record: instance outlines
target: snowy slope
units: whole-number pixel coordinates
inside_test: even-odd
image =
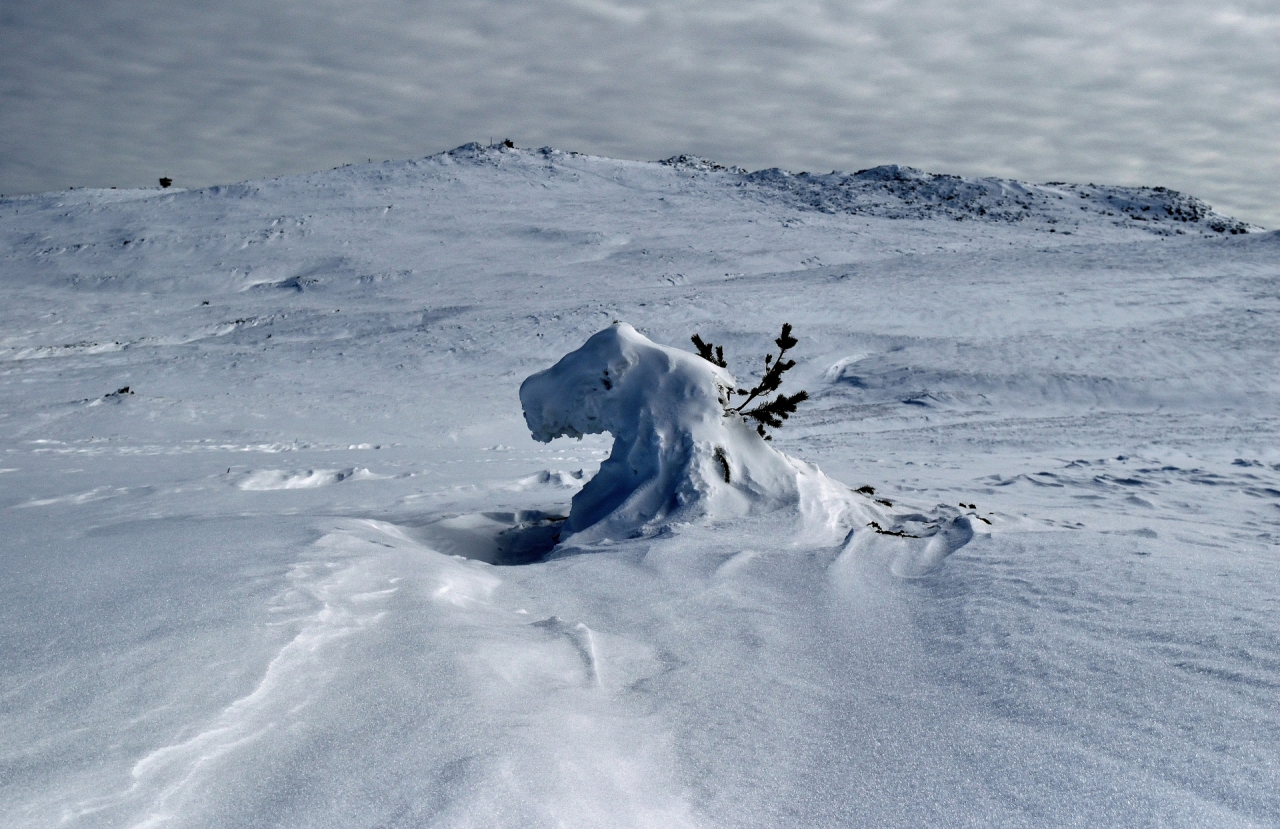
[[[1246,227],[1170,191],[960,179],[895,168],[822,176],[742,172],[688,157],[660,164],[472,145],[435,157],[193,191],[79,191],[0,200],[0,516],[0,824],[7,826],[1251,826],[1280,824],[1280,572],[1275,564],[1280,528],[1280,235]],[[688,349],[692,332],[725,345],[733,373],[747,378],[785,320],[800,338],[790,384],[812,395],[774,444],[853,488],[890,536],[865,526],[837,545],[808,542],[768,515],[674,525],[655,535],[592,541],[537,563],[577,492],[609,452],[609,435],[535,443],[520,412],[519,384],[619,318],[658,344]],[[962,517],[973,533],[915,539]]]

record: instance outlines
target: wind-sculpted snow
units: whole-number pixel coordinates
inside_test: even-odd
[[[535,439],[547,443],[558,437],[610,433],[614,438],[613,450],[596,475],[574,497],[566,529],[576,543],[650,533],[661,525],[698,519],[725,519],[789,508],[797,512],[795,532],[806,539],[832,541],[842,536],[857,517],[867,517],[857,509],[851,489],[826,477],[816,466],[793,459],[772,448],[739,416],[725,414],[721,389],[738,387],[734,378],[724,369],[690,353],[655,344],[625,323],[616,323],[597,333],[551,368],[530,376],[521,386],[520,397],[528,427]]]
[[[655,164],[478,144],[436,156],[200,190],[76,191],[0,200],[0,820],[4,829],[489,827],[511,829],[1019,826],[1280,826],[1280,567],[1280,233],[1216,233],[1211,214],[1158,190],[963,180],[889,168],[848,176],[754,175],[689,156]],[[679,346],[695,331],[723,347],[742,381],[784,319],[796,327],[794,384],[811,395],[767,446],[721,415],[713,386],[730,378]],[[548,380],[526,423],[515,395],[522,380],[569,355],[571,369]]]
[[[248,491],[263,491],[314,488],[347,481],[376,479],[378,476],[372,474],[368,469],[358,468],[350,468],[339,470],[318,469],[292,472],[271,469],[252,471],[236,484],[240,489]]]

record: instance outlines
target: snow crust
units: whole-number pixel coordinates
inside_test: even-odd
[[[1017,206],[1015,182],[957,206],[946,181],[899,170],[842,183],[789,173],[778,187],[710,162],[641,163],[549,150],[471,146],[435,156],[199,190],[69,191],[0,201],[0,826],[22,829],[121,827],[513,827],[1235,827],[1280,825],[1280,567],[1280,233],[1214,231],[1211,219],[1142,221],[1105,204],[1120,189],[1058,184]],[[609,433],[537,443],[520,411],[519,386],[620,318],[653,343],[684,344],[693,331],[725,347],[731,368],[765,351],[783,319],[800,339],[788,380],[811,394],[771,445],[856,488],[849,534],[829,543],[805,540],[798,506],[655,523],[548,550],[612,449]]]
[[[666,524],[701,519],[726,519],[790,508],[797,513],[795,532],[807,540],[836,541],[846,533],[856,512],[851,489],[826,477],[816,466],[795,460],[772,448],[742,417],[725,413],[724,389],[737,388],[737,381],[725,370],[691,353],[655,344],[626,323],[616,323],[590,337],[585,344],[548,369],[526,378],[519,391],[526,421],[534,439],[547,443],[558,437],[608,433],[615,437],[612,451],[595,476],[574,496],[566,528],[573,543],[652,533]]]

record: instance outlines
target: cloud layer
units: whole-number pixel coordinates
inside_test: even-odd
[[[9,0],[0,11],[0,192],[17,193],[66,187],[153,184],[162,173],[191,186],[312,170],[354,161],[421,156],[471,140],[510,137],[523,146],[545,145],[620,157],[653,158],[689,151],[741,166],[820,170],[902,162],[938,172],[1176,187],[1207,199],[1224,212],[1272,227],[1280,222],[1280,7],[1275,2],[1051,3],[1042,0],[821,2],[817,0],[704,0],[700,3],[533,0],[526,2],[407,0],[209,0]]]

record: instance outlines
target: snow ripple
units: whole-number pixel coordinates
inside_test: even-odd
[[[276,599],[270,609],[277,618],[271,624],[297,627],[297,633],[275,656],[252,692],[232,702],[192,736],[154,750],[135,762],[130,772],[131,783],[125,791],[86,801],[64,811],[64,823],[133,804],[136,811],[127,825],[133,829],[150,829],[179,822],[193,801],[220,775],[231,758],[274,732],[303,727],[306,711],[335,672],[333,649],[339,642],[377,624],[386,614],[386,603],[398,592],[401,579],[384,573],[376,556],[352,557],[352,553],[368,551],[368,542],[357,535],[360,523],[376,530],[375,522],[359,522],[349,530],[339,530],[324,537],[315,544],[320,556],[295,563],[288,574],[288,586]]]

